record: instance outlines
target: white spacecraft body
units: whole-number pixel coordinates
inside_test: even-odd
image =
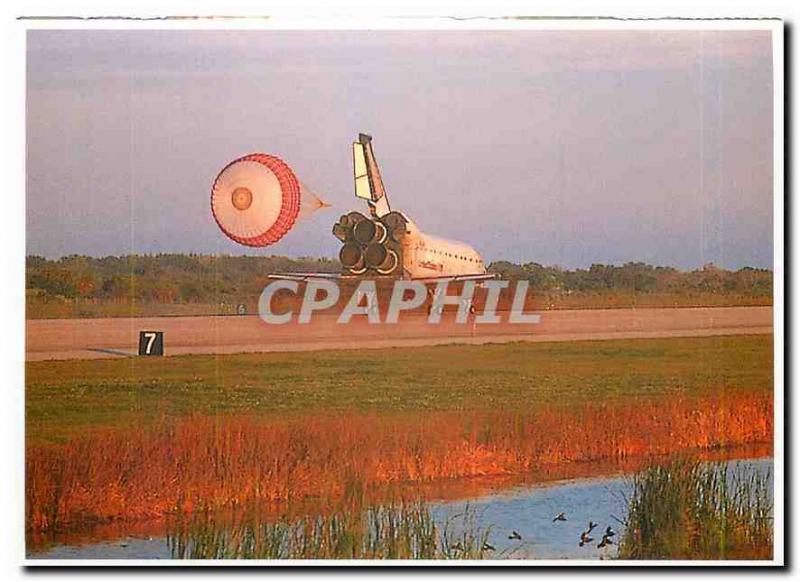
[[[422,279],[455,277],[462,281],[469,278],[478,279],[487,279],[486,267],[480,255],[470,245],[422,233],[413,222],[407,224],[408,232],[405,248],[403,267],[404,274],[410,279]]]

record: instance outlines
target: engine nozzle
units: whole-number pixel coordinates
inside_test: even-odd
[[[372,243],[383,243],[387,237],[387,229],[381,222],[370,220],[363,220],[356,224],[353,230],[353,235],[356,241],[364,245]]]
[[[394,250],[388,248],[382,244],[372,243],[368,245],[364,254],[365,262],[368,267],[373,268],[380,274],[385,275],[392,273],[396,268],[398,264],[398,257]]]
[[[340,250],[339,255],[340,263],[346,268],[352,271],[356,270],[360,270],[364,268],[365,260],[364,254],[360,246],[354,243],[345,243]]]

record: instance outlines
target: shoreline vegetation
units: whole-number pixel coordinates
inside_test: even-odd
[[[771,442],[773,409],[771,397],[733,396],[616,407],[586,405],[577,411],[550,407],[527,414],[496,412],[474,413],[424,413],[383,417],[373,414],[316,415],[292,421],[241,416],[213,417],[190,417],[141,430],[106,430],[72,438],[62,445],[30,445],[26,452],[26,522],[31,533],[64,530],[80,524],[158,519],[178,511],[188,513],[199,507],[223,510],[230,507],[317,499],[338,500],[352,495],[375,496],[395,485],[477,477],[522,474],[550,465],[604,461],[611,465],[639,457],[669,454],[687,450],[714,450]]]
[[[197,507],[221,510],[234,506],[321,499],[336,500],[351,496],[355,490],[366,496],[379,494],[395,485],[477,477],[523,474],[550,465],[604,461],[611,465],[630,459],[693,450],[713,450],[772,442],[772,397],[735,395],[618,406],[586,405],[577,410],[546,407],[535,412],[423,413],[386,416],[352,413],[316,415],[289,421],[240,415],[219,417],[192,416],[146,429],[97,431],[72,438],[63,444],[29,445],[26,451],[26,522],[31,533],[67,529],[83,522],[133,521],[162,518],[176,511],[191,513]]]
[[[275,272],[303,272],[340,273],[342,268],[336,260],[309,258],[292,259],[279,256],[252,256],[157,254],[97,258],[73,255],[54,260],[32,255],[26,258],[26,316],[31,319],[200,315],[235,315],[239,305],[244,305],[248,313],[256,313],[259,295],[269,280],[266,275]],[[771,270],[746,267],[733,271],[718,268],[710,264],[691,272],[633,262],[618,266],[597,264],[585,269],[570,270],[533,263],[520,264],[498,261],[489,265],[489,271],[504,279],[529,281],[528,309],[570,309],[672,307],[771,306],[773,279]]]
[[[457,560],[508,559],[537,559],[536,551],[520,538],[493,535],[497,526],[467,501],[457,502],[449,512],[435,516],[431,509],[443,498],[427,496],[418,489],[408,494],[396,491],[383,499],[369,498],[354,487],[337,502],[311,505],[301,503],[266,506],[255,503],[233,504],[223,510],[200,506],[188,512],[179,508],[156,522],[115,523],[117,529],[98,535],[104,526],[71,534],[29,536],[27,552],[40,552],[51,546],[92,543],[130,537],[148,539],[163,538],[172,559],[353,559],[372,560],[395,559]],[[653,456],[625,469],[631,492],[616,491],[626,503],[619,520],[621,527],[609,542],[611,551],[602,559],[647,560],[768,560],[772,558],[774,505],[770,483],[770,470],[737,461],[737,448],[714,457],[687,451],[662,459]],[[462,493],[456,500],[475,498]]]
[[[497,552],[488,542],[491,526],[483,526],[478,514],[467,505],[463,511],[450,517],[443,523],[437,523],[424,501],[396,501],[364,507],[357,502],[324,514],[304,515],[290,519],[285,516],[267,518],[252,510],[221,518],[208,511],[200,511],[188,516],[179,513],[172,517],[167,527],[167,542],[173,559],[298,559],[427,560],[504,558],[513,555],[513,550]]]
[[[266,516],[251,508],[222,516],[203,510],[188,516],[178,512],[167,521],[166,536],[171,555],[175,559],[424,559],[435,560],[536,558],[535,553],[524,556],[522,540],[488,544],[494,524],[489,523],[467,502],[463,509],[440,520],[434,519],[428,505],[422,500],[388,502],[365,507],[357,500],[335,510],[320,514]],[[620,539],[609,538],[611,546],[619,548],[607,558],[629,560],[770,560],[773,554],[773,504],[769,472],[755,467],[679,457],[669,462],[648,464],[630,477],[633,491],[627,505]]]
[[[620,542],[618,557],[623,559],[672,560],[769,560],[773,554],[773,502],[768,473],[752,468],[736,467],[732,470],[723,463],[706,463],[684,459],[665,465],[654,465],[633,475],[633,492],[629,501],[625,533]]]
[[[256,507],[236,507],[221,513],[199,508],[190,513],[175,511],[162,518],[132,521],[80,522],[71,527],[39,532],[27,531],[28,553],[37,553],[55,546],[79,546],[128,538],[148,540],[190,531],[193,524],[213,523],[220,527],[246,524],[287,522],[292,523],[305,516],[324,516],[332,512],[359,507],[363,509],[365,503],[373,507],[424,502],[429,505],[451,504],[455,511],[442,514],[438,517],[448,518],[460,513],[460,509],[474,500],[522,488],[546,486],[551,484],[579,482],[588,479],[611,479],[625,475],[630,480],[634,474],[657,465],[668,465],[680,459],[713,463],[736,462],[740,459],[763,459],[772,457],[773,448],[771,443],[717,449],[689,450],[663,457],[651,456],[622,459],[615,462],[589,462],[542,465],[535,471],[523,474],[476,477],[452,480],[444,479],[428,483],[403,483],[380,492],[373,492],[368,496],[352,494],[359,493],[358,488],[350,488],[350,497],[339,501],[315,498],[298,501],[263,504]],[[481,519],[479,525],[497,525]]]

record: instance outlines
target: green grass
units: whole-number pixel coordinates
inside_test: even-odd
[[[701,396],[715,390],[772,391],[773,337],[767,335],[669,339],[621,340],[562,343],[518,343],[476,346],[457,345],[434,347],[233,355],[26,363],[26,427],[28,439],[58,441],[91,427],[129,425],[188,413],[215,414],[243,411],[284,416],[318,410],[366,410],[389,413],[401,411],[491,409],[527,411],[544,404],[572,406],[584,403],[615,402],[683,395]]]
[[[462,513],[452,516],[444,523],[435,523],[427,504],[417,501],[335,511],[325,515],[308,516],[292,521],[284,519],[260,521],[256,516],[237,519],[235,523],[218,522],[209,514],[200,513],[185,519],[179,516],[168,524],[168,543],[172,557],[176,559],[477,559],[505,557],[509,550],[494,551],[486,546],[491,528],[482,526],[476,514],[467,506]]]
[[[619,558],[631,559],[770,559],[772,555],[773,536],[772,521],[772,497],[768,474],[753,467],[739,467],[731,471],[725,463],[708,464],[697,461],[679,461],[669,465],[651,467],[634,476],[625,534],[621,540]]]

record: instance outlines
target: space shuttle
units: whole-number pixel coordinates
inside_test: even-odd
[[[373,149],[371,136],[359,133],[358,140],[352,143],[355,196],[367,203],[367,213],[352,211],[341,216],[332,229],[332,233],[340,242],[339,258],[342,268],[341,278],[369,277],[384,277],[432,283],[442,281],[480,281],[493,279],[494,275],[488,273],[483,258],[473,247],[465,243],[446,239],[422,232],[413,220],[401,211],[392,209]],[[275,278],[302,280],[324,277],[338,277],[321,273],[276,273]]]

